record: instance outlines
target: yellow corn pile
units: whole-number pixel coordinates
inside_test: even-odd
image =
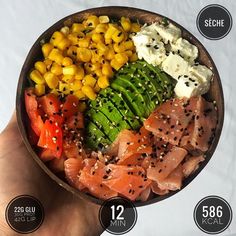
[[[35,91],[38,96],[45,94],[45,89],[49,88],[50,92],[57,94],[67,94],[72,93],[80,99],[89,99],[94,100],[99,90],[108,87],[114,71],[119,70],[123,65],[129,61],[134,61],[138,60],[134,45],[129,35],[140,30],[140,25],[137,23],[132,23],[129,18],[122,17],[118,23],[110,23],[109,16],[99,16],[91,15],[81,23],[73,23],[71,27],[63,26],[61,30],[53,33],[49,42],[42,45],[42,52],[45,60],[36,62],[33,69],[30,74],[30,78],[35,82]]]

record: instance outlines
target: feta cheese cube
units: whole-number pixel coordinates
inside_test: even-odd
[[[170,23],[166,26],[165,26],[161,24],[156,23],[155,26],[156,31],[157,31],[162,38],[164,43],[167,44],[169,42],[174,42],[179,38],[181,37],[181,30],[177,27]]]
[[[198,78],[192,75],[193,76],[182,75],[184,76],[180,76],[174,90],[177,97],[185,97],[189,98],[194,96],[198,96],[203,94],[207,92],[209,90],[210,84],[209,82],[206,86],[206,84],[202,83],[202,81]]]
[[[195,65],[191,67],[190,68],[190,73],[197,77],[202,81],[206,83],[209,83],[211,79],[213,74],[211,70],[205,66],[203,65]]]
[[[162,62],[166,57],[166,51],[163,42],[160,41],[161,37],[158,35],[152,24],[152,25],[142,27],[141,31],[136,34],[136,35],[132,37],[138,56],[139,59],[143,59],[149,63],[149,64],[156,65],[160,65]]]
[[[194,61],[198,56],[198,48],[194,45],[192,44],[188,41],[182,38],[179,38],[175,43],[171,43],[171,51],[178,52],[184,59],[188,61],[192,64]]]
[[[189,73],[189,65],[187,61],[185,60],[180,56],[176,54],[170,53],[166,59],[162,62],[162,68],[164,71],[175,79],[177,80],[179,76],[184,75],[188,75]]]
[[[153,24],[146,26],[145,25],[140,29],[142,30],[135,35],[131,37],[136,47],[143,45],[147,45],[148,44],[153,43],[153,41],[160,42],[161,40],[161,39],[160,35],[157,34],[155,29],[154,28]]]

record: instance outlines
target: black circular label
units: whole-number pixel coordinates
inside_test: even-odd
[[[44,210],[42,204],[35,197],[27,195],[21,195],[11,200],[6,209],[5,216],[6,216],[6,220],[10,227],[15,231],[19,233],[24,234],[31,233],[37,230],[41,225],[44,219]]]
[[[136,223],[137,219],[137,211],[135,207],[132,202],[127,199],[123,198],[112,198],[104,202],[100,209],[99,214],[99,219],[102,226],[105,230],[112,234],[119,235],[124,234],[128,232],[133,228]]]
[[[194,220],[199,229],[206,233],[211,234],[218,234],[226,230],[229,226],[232,220],[232,210],[228,202],[222,198],[217,196],[208,196],[203,199],[199,202],[195,208],[194,213]]]
[[[221,39],[225,37],[230,31],[232,27],[232,17],[228,10],[224,7],[220,5],[216,4],[212,4],[203,8],[200,12],[197,17],[197,27],[199,31],[202,35],[208,39],[215,40]]]

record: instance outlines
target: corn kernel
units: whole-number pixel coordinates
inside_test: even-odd
[[[105,16],[99,16],[98,18],[100,23],[109,23],[109,21],[110,21],[108,16],[104,15]]]
[[[86,26],[93,27],[94,28],[100,23],[98,17],[94,15],[89,15],[91,16],[88,16],[87,20],[85,22]]]
[[[104,75],[105,76],[102,76],[98,78],[98,82],[97,82],[99,87],[103,89],[109,86],[109,81],[108,77]]]
[[[126,50],[133,50],[134,48],[134,44],[132,40],[127,40],[129,41],[126,41],[123,43],[125,47]]]
[[[124,64],[128,62],[128,56],[124,53],[119,53],[115,55],[115,58],[119,64]]]
[[[85,28],[83,24],[79,23],[73,23],[71,29],[71,30],[73,33],[77,33],[83,31]]]
[[[117,72],[123,65],[124,64],[120,64],[115,58],[111,60],[111,65]]]
[[[82,85],[82,81],[78,80],[74,80],[71,84],[70,82],[70,89],[74,91],[76,91],[82,88],[83,84]]]
[[[98,24],[95,29],[95,32],[101,34],[101,33],[105,33],[107,31],[108,25],[106,24]]]
[[[91,58],[91,51],[89,49],[85,48],[77,48],[77,59],[82,62],[89,62]]]
[[[130,62],[134,62],[138,60],[138,58],[137,53],[133,53],[131,57],[129,58]]]
[[[111,48],[109,45],[109,49],[105,55],[104,55],[106,60],[112,60],[113,59],[115,55],[115,52],[112,46]]]
[[[126,50],[126,49],[123,42],[119,44],[117,43],[116,43],[113,45],[114,51],[118,53],[123,52]]]
[[[57,75],[61,75],[62,73],[62,67],[58,64],[55,62],[52,64],[50,71],[54,74]]]
[[[134,53],[130,50],[126,50],[124,53],[129,57],[131,57],[133,54]]]
[[[78,105],[78,109],[80,112],[84,112],[86,110],[87,106],[85,102],[80,102]]]
[[[50,69],[52,65],[53,61],[47,58],[47,59],[44,60],[44,64],[46,65],[46,69],[49,70],[50,70]]]
[[[66,95],[71,93],[70,92],[69,84],[61,82],[60,80],[59,82],[59,86],[58,87],[60,92],[61,92]]]
[[[63,81],[67,83],[72,83],[74,80],[74,76],[72,75],[63,75],[61,79]]]
[[[75,75],[77,71],[77,66],[75,65],[70,65],[62,68],[62,73],[65,75]]]
[[[95,72],[96,76],[98,76],[99,77],[103,75],[102,70],[103,69],[97,69]]]
[[[83,80],[83,84],[86,85],[93,87],[94,87],[97,81],[96,80],[93,76],[89,74],[90,75],[86,75]]]
[[[48,56],[49,59],[56,62],[57,63],[61,65],[62,62],[64,57],[63,56],[59,50],[54,48],[50,53]]]
[[[121,17],[121,25],[125,32],[126,30],[126,32],[130,31],[131,27],[131,23],[129,18],[123,17]]]
[[[113,33],[115,34],[112,35],[112,39],[115,43],[119,43],[123,41],[124,39],[124,33],[121,31],[117,31]]]
[[[83,38],[84,36],[85,35],[81,32],[82,33],[72,33],[67,36],[68,40],[70,40],[71,44],[74,45],[78,45],[79,41],[79,39]]]
[[[99,42],[103,42],[104,38],[103,35],[102,35],[99,33],[93,33],[92,38],[93,42],[98,43]]]
[[[105,75],[110,78],[113,76],[113,73],[111,65],[107,63],[108,64],[104,64],[102,67],[102,74]]]
[[[87,85],[86,85],[82,87],[82,92],[91,100],[95,100],[97,95],[96,94],[93,89],[93,88]]]
[[[66,36],[69,34],[70,30],[68,26],[65,26],[61,28],[60,32],[61,32]]]
[[[132,32],[136,32],[135,33],[139,32],[141,28],[139,24],[137,23],[133,23],[132,22],[131,27],[130,31]]]
[[[45,58],[48,57],[49,53],[51,52],[54,47],[51,43],[47,43],[42,46],[42,51]]]
[[[34,65],[35,69],[36,69],[42,74],[46,73],[47,69],[45,63],[41,61],[37,61]]]
[[[74,46],[70,46],[68,50],[67,51],[67,55],[73,59],[76,59],[77,57],[77,48],[79,47]]]
[[[91,73],[96,70],[100,68],[101,66],[101,64],[97,62],[93,63],[87,62],[89,63],[85,63],[84,66],[85,69],[87,73]]]
[[[105,55],[108,51],[109,49],[104,43],[100,42],[98,44],[97,42],[98,55],[103,56],[101,55]]]
[[[119,31],[117,26],[114,24],[110,24],[109,23],[108,28],[104,35],[105,39],[112,39],[113,34],[118,31]]]
[[[43,77],[40,73],[40,72],[36,70],[32,70],[34,71],[31,71],[30,75],[30,79],[32,80],[37,84],[44,84],[45,82],[44,78]]]
[[[97,82],[96,85],[94,86],[94,90],[96,93],[100,93],[99,92],[101,89],[98,84]]]
[[[63,66],[69,66],[73,64],[73,62],[71,58],[69,57],[64,57],[62,63]]]
[[[71,44],[70,40],[66,38],[64,38],[58,43],[57,47],[59,47],[57,48],[63,51],[68,48],[69,48],[69,47]]]
[[[55,31],[52,36],[50,40],[50,43],[54,45],[55,46],[57,46],[60,41],[64,38],[64,34],[63,33],[59,31]]]
[[[78,80],[82,80],[84,77],[84,69],[82,67],[78,67],[77,69],[77,73],[75,75],[75,79]]]
[[[79,43],[79,47],[88,48],[90,44],[90,39],[91,38],[87,37],[85,38],[84,38],[80,40],[79,39],[78,45]]]
[[[78,99],[82,99],[86,97],[84,93],[80,90],[76,90],[78,91],[74,91],[74,93],[73,93]]]
[[[44,74],[44,78],[49,88],[54,89],[57,87],[59,80],[57,76],[51,72],[47,72]]]
[[[103,58],[102,55],[97,54],[92,50],[91,49],[91,54],[92,54],[91,58],[91,62],[95,64],[96,63],[101,63]]]
[[[105,38],[105,44],[108,45],[112,44],[112,39],[110,38]]]
[[[39,96],[46,94],[45,93],[45,85],[43,84],[37,84],[36,83],[35,88],[34,90],[36,95]]]

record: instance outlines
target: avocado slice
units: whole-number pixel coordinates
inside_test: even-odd
[[[111,142],[108,138],[100,129],[96,124],[91,121],[87,122],[85,123],[87,123],[86,130],[86,136],[85,134],[86,139],[85,142],[86,146],[92,149],[101,149],[106,148],[109,144],[110,146]]]
[[[118,129],[120,131],[124,129],[130,129],[131,127],[125,120],[123,116],[121,115],[119,111],[110,100],[110,99],[104,96],[102,95],[104,94],[100,94],[97,98],[96,100],[91,102],[91,107],[95,109],[95,110],[99,110],[101,112],[111,121],[112,125]]]
[[[138,116],[137,118],[135,115],[131,110],[130,108],[123,97],[123,96],[120,92],[119,94],[110,87],[111,88],[107,88],[100,93],[100,94],[110,100],[113,105],[119,112],[122,116],[124,121],[126,121],[129,125],[131,129],[135,130],[139,128],[142,124],[142,123]]]
[[[112,121],[110,121],[106,115],[100,110],[92,107],[87,113],[86,115],[88,116],[90,120],[95,122],[95,123],[102,131],[109,139],[112,143],[114,141],[120,131],[115,125]]]
[[[158,86],[160,89],[159,94],[164,94],[165,96],[164,95],[165,100],[169,98],[173,95],[173,90],[175,86],[176,82],[176,81],[158,67],[147,63],[148,62],[142,61],[137,61],[136,67],[137,66],[140,68],[148,68],[149,74],[150,75],[156,80],[154,81],[158,81],[159,86]]]
[[[149,104],[150,100],[145,89],[142,88],[142,89],[138,86],[131,83],[130,79],[125,76],[120,75],[112,82],[111,87],[115,90],[119,92],[125,97],[128,102],[130,108],[135,115],[140,117],[142,119],[148,117],[148,116],[152,110],[151,109]]]

